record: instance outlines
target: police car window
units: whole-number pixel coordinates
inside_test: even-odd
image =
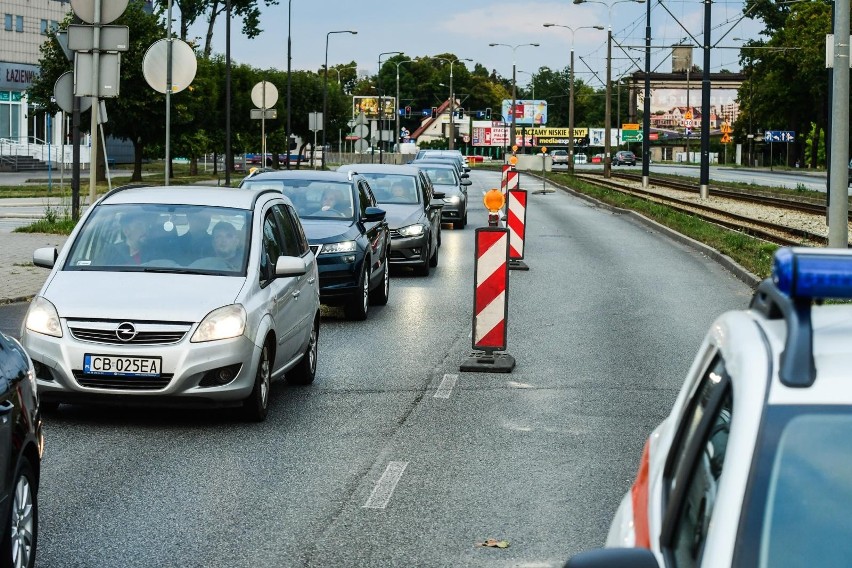
[[[692,463],[684,463],[684,467],[690,468],[682,479],[687,485],[680,504],[671,548],[674,554],[675,565],[679,567],[694,567],[700,564],[706,538],[716,501],[720,479],[725,462],[733,405],[731,389],[724,386],[727,390],[721,404],[715,412],[709,429],[701,432],[704,436],[701,445],[701,450]]]

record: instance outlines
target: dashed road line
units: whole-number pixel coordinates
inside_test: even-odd
[[[448,399],[458,379],[458,374],[445,374],[434,396],[436,398]]]
[[[409,462],[401,462],[393,461],[388,463],[385,471],[374,488],[372,493],[362,508],[384,509],[387,505],[401,477]]]

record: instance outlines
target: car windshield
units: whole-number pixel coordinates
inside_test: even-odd
[[[425,165],[418,165],[428,176],[434,185],[458,185],[458,181],[454,170],[450,168],[440,167],[432,167]]]
[[[265,180],[247,181],[241,186],[256,189],[274,189],[281,190],[292,202],[300,218],[311,219],[352,219],[354,215],[353,201],[350,183],[331,180],[287,179]]]
[[[183,273],[245,275],[250,239],[250,211],[218,207],[165,204],[106,204],[96,207],[75,239],[63,270],[75,271],[157,271]]]
[[[852,504],[852,415],[847,408],[820,409],[812,407],[774,409],[767,421],[766,450],[761,465],[755,474],[765,488],[753,491],[758,495],[751,513],[762,521],[759,537],[758,567],[795,567],[807,565],[834,566],[847,565],[852,555],[852,540],[848,539],[848,519]],[[776,435],[777,445],[772,443]]]
[[[415,177],[407,175],[401,175],[381,173],[360,173],[360,175],[368,179],[371,188],[378,203],[397,204],[416,204],[420,202],[419,195],[416,184]]]

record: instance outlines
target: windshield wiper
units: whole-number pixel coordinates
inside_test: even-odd
[[[146,267],[141,269],[142,272],[151,273],[162,273],[185,274],[200,274],[200,272],[196,270],[191,270],[183,268],[157,267]]]

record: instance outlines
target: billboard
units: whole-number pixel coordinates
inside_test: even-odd
[[[651,91],[651,110],[650,125],[653,129],[670,130],[685,134],[688,130],[693,133],[701,129],[702,93],[700,83],[694,88],[656,88]],[[724,121],[731,125],[737,120],[739,113],[739,103],[736,88],[714,88],[710,88],[710,130],[718,130]],[[641,92],[637,100],[639,110],[643,109],[644,99]]]
[[[358,116],[360,112],[364,112],[366,119],[379,119],[379,97],[369,96],[353,96],[353,117]],[[387,119],[395,119],[396,111],[396,98],[388,96],[381,97],[383,103],[382,118]]]
[[[516,100],[514,109],[515,125],[542,125],[547,124],[547,102],[543,100]],[[512,100],[503,100],[501,113],[506,122],[512,122],[512,115],[510,108],[512,104]]]
[[[514,143],[520,146],[568,146],[570,129],[564,127],[556,128],[525,128],[519,127],[516,122],[516,139]],[[472,126],[473,130],[472,145],[477,146],[509,146],[510,132],[510,127],[502,122],[480,121],[473,121]],[[589,135],[589,129],[585,127],[574,127],[574,134],[575,144],[582,144]]]

